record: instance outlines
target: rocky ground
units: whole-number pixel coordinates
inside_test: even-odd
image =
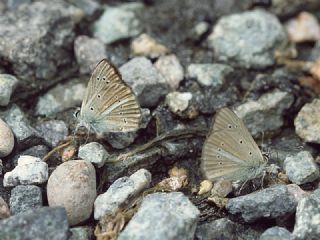
[[[318,239],[320,235],[319,145],[320,141],[320,3],[316,0],[277,0],[272,1],[256,0],[221,0],[121,1],[71,0],[65,1],[6,0],[0,2],[0,239],[214,239]],[[200,170],[201,149],[213,117],[218,108],[231,107],[243,121],[263,151],[269,153],[268,164],[272,170],[265,178],[247,182],[244,186],[222,182],[212,182],[205,180]],[[80,106],[92,68],[103,58],[107,58],[117,66],[125,82],[132,88],[141,106],[142,118],[139,130],[128,133],[110,133],[100,136],[80,130],[75,133],[76,120],[72,114]]]

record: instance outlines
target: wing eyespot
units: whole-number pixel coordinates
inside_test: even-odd
[[[226,145],[222,142],[221,145],[222,146]]]
[[[218,147],[218,151],[221,151],[223,149],[219,148]]]
[[[89,107],[91,108],[89,109],[93,111],[95,109],[93,107]]]
[[[123,119],[123,121],[126,125],[127,124],[127,120],[125,119]]]
[[[241,138],[239,142],[241,145],[243,142],[243,140]]]
[[[101,98],[101,95],[97,95],[98,98]]]
[[[251,150],[249,153],[250,157],[252,154]]]
[[[222,157],[219,155],[217,155],[217,158],[220,159]]]
[[[232,127],[232,125],[230,124],[228,124],[228,128],[231,129]]]
[[[222,162],[219,162],[219,165],[222,165]]]
[[[100,79],[98,76],[97,78],[98,82]]]

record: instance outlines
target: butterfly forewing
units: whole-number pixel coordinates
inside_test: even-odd
[[[120,74],[117,69],[106,60],[102,60],[95,69],[89,82],[87,92],[82,105],[80,117],[84,122],[89,124],[96,132],[123,132],[136,130],[138,129],[141,115],[140,111],[140,107],[136,98],[132,90],[122,79]]]
[[[231,180],[245,180],[254,176],[255,172],[264,161],[263,157],[260,150],[243,123],[242,120],[237,117],[237,115],[227,108],[224,108],[217,112],[210,132],[204,145],[202,155],[202,169],[207,178],[211,180],[216,180],[220,178]]]

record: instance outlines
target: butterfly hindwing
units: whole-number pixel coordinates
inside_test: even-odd
[[[89,82],[87,92],[82,104],[81,112],[80,116],[83,121],[87,123],[97,132],[121,132],[132,131],[138,129],[141,115],[140,111],[140,107],[136,98],[132,90],[122,79],[120,74],[116,68],[106,60],[102,60],[94,70]]]
[[[260,150],[245,126],[242,121],[232,111],[227,108],[224,108],[217,112],[210,132],[204,145],[202,155],[202,168],[207,178],[211,180],[215,180],[219,178],[222,178],[230,180],[245,180],[251,177],[250,176],[255,174],[254,170],[258,168],[264,161],[263,157]]]

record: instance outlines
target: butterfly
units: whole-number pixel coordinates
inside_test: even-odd
[[[78,126],[84,126],[89,129],[93,129],[96,133],[101,134],[108,132],[125,132],[137,130],[139,126],[141,115],[140,107],[136,97],[131,88],[125,83],[116,67],[110,63],[107,59],[103,59],[98,63],[93,72],[89,81],[88,86],[81,105],[81,110],[74,114],[78,118],[79,122]]]
[[[227,108],[222,108],[217,112],[212,124],[212,126],[203,147],[201,163],[201,168],[206,178],[212,181],[223,179],[233,181],[239,180],[240,181],[245,181],[256,178],[264,172],[266,166],[267,160],[262,154],[258,146],[240,118],[232,111]]]

